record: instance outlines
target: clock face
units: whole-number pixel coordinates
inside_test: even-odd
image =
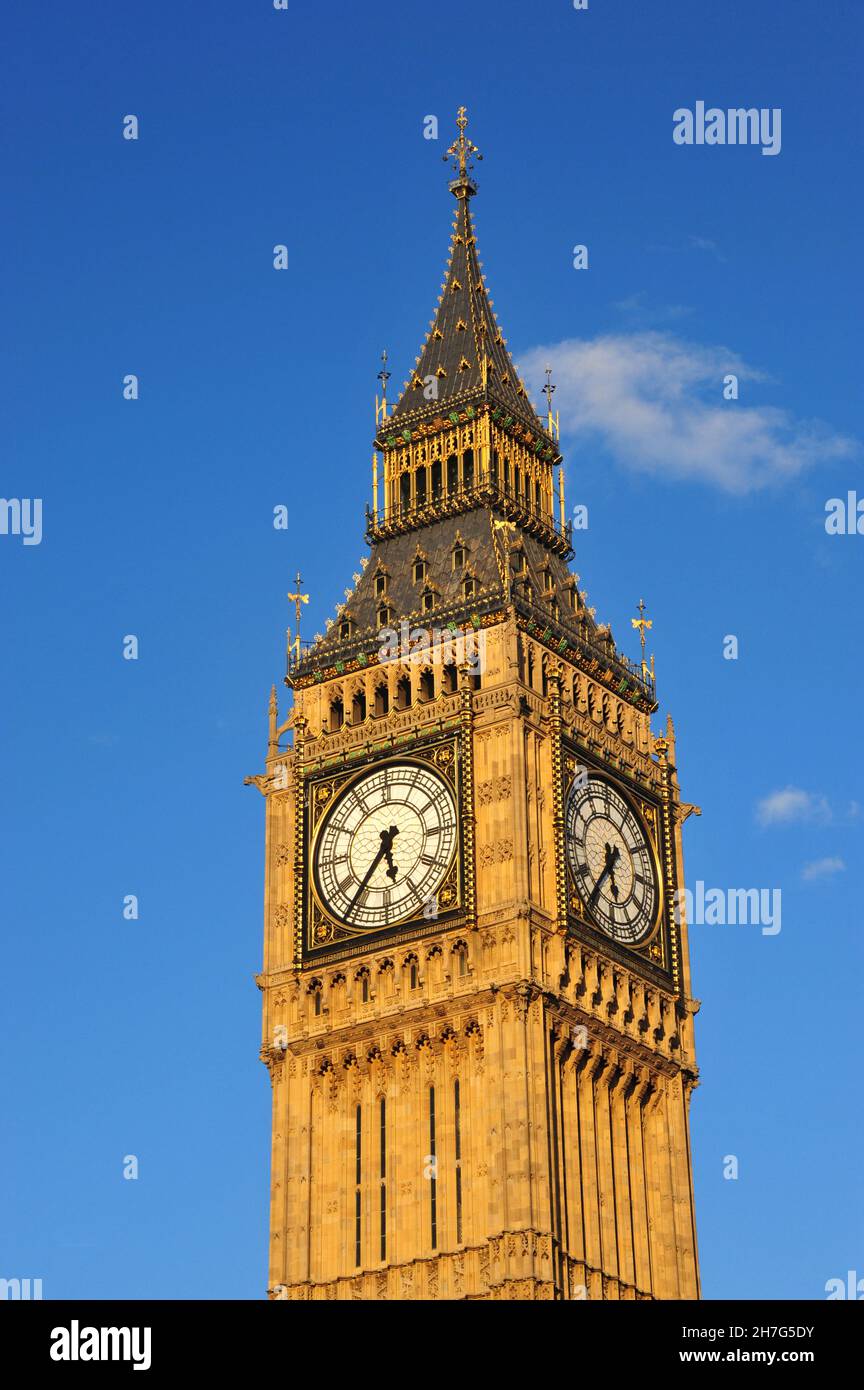
[[[316,886],[324,907],[344,925],[360,930],[380,929],[417,915],[436,906],[436,895],[450,866],[457,840],[457,814],[452,790],[438,774],[423,764],[389,763],[358,777],[337,799],[328,812],[317,836],[313,857]]]
[[[659,895],[653,857],[642,822],[610,782],[592,775],[585,784],[574,783],[567,800],[565,815],[565,828],[568,863],[582,901],[593,920],[607,934],[623,944],[634,945],[650,934],[656,919]]]

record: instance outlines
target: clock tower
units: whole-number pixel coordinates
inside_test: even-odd
[[[675,903],[683,880],[681,825],[694,807],[680,801],[674,727],[653,735],[654,675],[644,658],[645,611],[641,609],[642,662],[629,661],[589,607],[574,572],[551,381],[543,416],[536,412],[514,367],[482,273],[471,206],[476,188],[463,108],[453,146],[455,214],[442,292],[415,367],[394,407],[386,400],[387,371],[376,419],[372,506],[365,517],[369,553],[325,635],[291,647],[287,679],[294,703],[283,723],[271,695],[266,772],[251,779],[267,798],[262,1057],[273,1085],[269,1296],[274,1299],[696,1299],[699,1290],[689,1132],[689,1101],[697,1080],[686,924]]]

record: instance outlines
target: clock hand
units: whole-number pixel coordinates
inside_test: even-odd
[[[610,877],[610,886],[613,897],[617,902],[618,894],[618,888],[615,880],[614,869],[617,862],[620,857],[620,851],[617,846],[612,853],[611,848],[607,842],[606,849],[607,861]]]
[[[386,871],[388,877],[395,882],[398,872],[398,870],[394,863],[392,855],[392,844],[393,840],[398,833],[398,827],[390,826],[389,839],[385,851],[385,856],[387,861],[388,867]]]
[[[590,903],[598,896],[601,887],[607,876],[612,875],[612,883],[613,895],[617,900],[617,887],[614,883],[614,867],[620,855],[620,851],[617,847],[613,850],[607,842],[606,847],[606,863],[603,871],[594,886],[589,898]]]
[[[391,827],[389,831],[385,830],[380,831],[381,846],[367,871],[347,909],[346,916],[350,916],[382,859],[390,854],[392,840],[398,832],[398,827]]]

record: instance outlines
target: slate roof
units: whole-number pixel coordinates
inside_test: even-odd
[[[389,419],[404,425],[439,416],[443,410],[485,400],[505,407],[533,430],[545,432],[514,365],[492,307],[479,258],[469,196],[464,192],[458,199],[451,238],[451,249],[436,313],[412,373]],[[422,387],[431,376],[437,381],[438,399],[426,400]],[[485,384],[482,364],[484,353],[488,363]]]
[[[402,619],[422,628],[467,623],[473,614],[500,610],[505,604],[505,593],[497,557],[506,552],[509,564],[511,600],[521,612],[549,619],[553,628],[573,642],[586,644],[609,663],[620,663],[609,628],[598,626],[580,595],[575,611],[569,598],[577,583],[565,560],[524,531],[507,532],[506,551],[502,552],[500,539],[493,539],[494,512],[484,506],[465,514],[446,518],[414,531],[393,536],[372,545],[369,561],[324,638],[307,650],[294,673],[295,679],[338,661],[349,661],[359,651],[371,651],[381,629],[378,617],[381,604],[386,601],[393,613],[390,625],[398,627]],[[422,612],[422,593],[428,582],[435,594],[435,609],[430,613]],[[424,581],[413,581],[414,561],[418,556],[427,562]],[[453,569],[453,548],[457,543],[465,547],[465,566]],[[470,598],[463,597],[462,582],[468,574],[476,579],[476,592]],[[382,573],[388,577],[386,600],[376,596],[375,580]],[[341,638],[339,624],[349,616],[353,625],[351,637]],[[551,619],[553,597],[558,601],[558,618]],[[519,552],[525,555],[524,568],[519,569]]]

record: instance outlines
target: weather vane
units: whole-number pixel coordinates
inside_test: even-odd
[[[387,383],[392,373],[387,369],[388,355],[386,349],[381,354],[382,369],[377,373],[377,378],[381,383],[381,400],[376,395],[376,424],[387,420],[387,399],[386,395]]]
[[[310,595],[302,592],[302,578],[299,569],[295,578],[296,592],[287,593],[287,598],[295,604],[296,633],[292,641],[290,626],[287,630],[288,643],[287,652],[289,659],[292,652],[296,652],[296,658],[299,662],[301,653],[300,632],[302,604],[308,604]]]
[[[550,436],[554,436],[557,423],[557,413],[554,419],[551,408],[552,397],[557,387],[551,382],[552,370],[550,365],[545,368],[546,382],[541,392],[546,396],[547,402],[547,423]]]
[[[470,183],[467,172],[473,168],[472,159],[482,160],[483,157],[476,145],[464,134],[468,123],[465,106],[459,106],[457,116],[457,125],[459,129],[459,134],[443,157],[444,161],[452,160],[454,169],[458,176],[458,183]]]
[[[653,626],[653,620],[649,620],[644,617],[646,611],[643,599],[640,598],[638,609],[640,616],[638,619],[631,619],[632,628],[640,630],[641,650],[641,663],[643,678],[647,675],[648,668],[645,659],[645,649],[646,641],[645,636],[646,630],[650,630]],[[653,655],[652,657],[652,676],[653,674]]]

